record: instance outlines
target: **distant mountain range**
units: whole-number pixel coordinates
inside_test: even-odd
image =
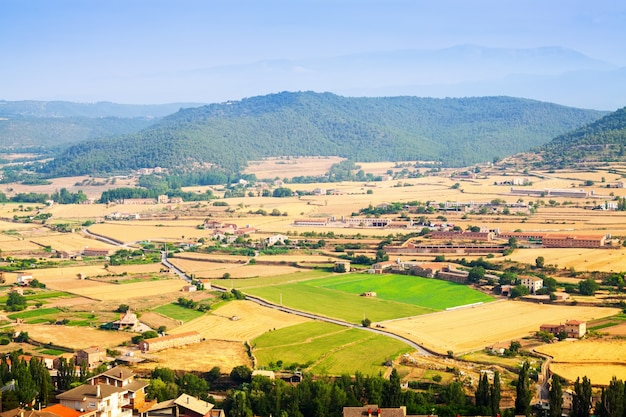
[[[613,110],[626,105],[626,68],[592,58],[570,49],[559,47],[543,47],[523,49],[507,48],[490,48],[472,45],[461,45],[453,47],[431,50],[407,50],[374,52],[303,60],[269,60],[245,64],[205,68],[173,74],[160,74],[165,80],[178,81],[182,79],[196,84],[216,97],[246,97],[282,91],[311,90],[321,92],[329,91],[346,96],[365,96],[372,97],[405,95],[437,98],[456,97],[503,96],[522,97],[582,108]]]
[[[436,160],[447,166],[465,166],[506,156],[545,144],[553,138],[601,118],[606,112],[577,109],[538,101],[507,97],[492,97],[449,99],[438,99],[413,97],[349,98],[327,93],[287,92],[181,110],[138,133],[78,143],[70,147],[41,169],[48,176],[108,173],[157,166],[187,171],[200,166],[216,166],[228,171],[241,170],[249,161],[272,156],[299,156],[338,155],[358,161]]]

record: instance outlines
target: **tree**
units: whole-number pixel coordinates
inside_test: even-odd
[[[402,396],[401,383],[401,379],[396,369],[392,369],[388,382],[386,380],[384,385],[383,400],[383,404],[388,407],[400,407],[403,403]]]
[[[237,390],[233,394],[231,403],[227,415],[231,417],[253,417],[253,412],[251,407],[250,400],[245,391],[241,391]]]
[[[474,266],[469,272],[468,278],[468,282],[472,283],[476,283],[483,279],[485,274],[485,270],[484,267],[480,266]]]
[[[26,309],[26,298],[22,295],[16,292],[10,292],[7,299],[6,304],[8,311],[20,311]]]
[[[529,417],[530,413],[530,405],[532,397],[531,386],[531,382],[529,376],[530,365],[528,361],[524,361],[520,369],[516,386],[515,413],[519,415],[523,414]]]
[[[160,402],[175,398],[179,395],[178,392],[178,386],[173,382],[166,382],[159,378],[152,378],[146,390],[146,397],[149,399],[155,399]]]
[[[125,313],[129,311],[130,307],[129,305],[124,304],[120,304],[116,310],[116,312],[121,313]]]
[[[562,388],[560,378],[557,374],[553,374],[550,385],[549,390],[549,417],[561,417],[562,413]]]
[[[511,298],[516,298],[522,296],[528,295],[529,293],[529,289],[525,286],[520,284],[512,288],[511,293]]]
[[[361,322],[362,326],[365,327],[370,327],[371,325],[371,320],[368,318],[364,318]]]
[[[553,292],[557,290],[557,280],[551,277],[547,277],[543,279],[544,285],[544,286],[549,292]]]
[[[619,380],[614,376],[613,377],[608,386],[608,387],[602,389],[601,399],[596,406],[595,413],[598,417],[610,417],[623,416],[625,409],[625,385],[623,381]]]
[[[231,379],[237,383],[250,382],[252,374],[252,370],[248,367],[244,365],[240,365],[233,368],[230,374]]]
[[[543,268],[545,263],[545,260],[543,256],[538,256],[535,260],[536,267],[539,268]]]
[[[572,407],[571,417],[589,417],[591,409],[592,390],[590,381],[585,375],[581,382],[579,376],[574,384],[574,393]]]
[[[500,384],[500,375],[498,371],[494,371],[494,378],[492,386],[490,388],[490,406],[491,416],[495,417],[500,414],[501,387]]]
[[[483,372],[479,379],[479,380],[475,395],[475,403],[477,410],[478,415],[484,416],[490,414],[490,406],[491,402],[490,393],[491,395],[490,389],[487,372]]]
[[[207,381],[197,376],[192,373],[185,373],[176,381],[180,391],[189,395],[199,398],[203,400],[207,400],[209,387]]]
[[[581,281],[579,281],[578,286],[579,292],[583,295],[588,295],[586,296],[594,295],[596,291],[597,291],[599,287],[596,281],[591,278]]]
[[[504,272],[500,277],[499,281],[500,285],[510,285],[515,283],[517,279],[517,275],[515,273],[511,272]]]

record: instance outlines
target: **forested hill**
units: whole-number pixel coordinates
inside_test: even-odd
[[[607,113],[578,109],[537,101],[506,97],[439,99],[408,97],[366,98],[347,98],[328,93],[296,92],[270,95],[182,110],[165,118],[159,123],[139,133],[103,140],[85,142],[73,146],[42,169],[47,175],[62,176],[120,171],[148,167],[189,167],[199,163],[214,163],[228,170],[239,170],[249,161],[271,156],[336,155],[359,161],[437,160],[448,166],[464,166],[509,155],[543,145],[554,137],[596,120]]]
[[[573,131],[559,136],[540,148],[538,152],[542,158],[543,164],[553,168],[560,168],[601,161],[605,162],[618,161],[626,161],[626,106],[598,120]]]

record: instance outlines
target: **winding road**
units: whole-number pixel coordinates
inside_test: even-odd
[[[402,336],[383,330],[379,328],[365,327],[352,323],[315,314],[293,309],[272,303],[257,297],[246,295],[245,299],[254,302],[260,305],[287,313],[316,320],[335,324],[346,327],[358,329],[390,337],[403,342],[417,350],[419,354],[426,356],[441,356],[440,354],[431,351],[411,340]],[[161,263],[175,273],[182,279],[191,283],[192,279],[185,272],[168,261],[166,251],[161,251]],[[123,243],[91,232],[87,229],[82,229],[86,234],[94,238],[119,247],[128,247],[128,243]],[[212,288],[221,292],[227,292],[229,289],[213,285]]]

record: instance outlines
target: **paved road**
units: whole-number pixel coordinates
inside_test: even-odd
[[[260,305],[288,313],[312,319],[331,323],[346,327],[354,328],[388,336],[403,342],[415,349],[421,354],[427,356],[440,356],[428,350],[422,346],[407,338],[391,333],[379,328],[364,327],[359,325],[306,312],[293,309],[272,303],[253,296],[246,296],[247,300],[254,302]],[[166,251],[161,251],[161,260],[162,264],[178,275],[182,279],[188,282],[192,281],[191,277],[187,276],[183,271],[168,261]],[[86,233],[95,238],[120,247],[127,247],[127,243],[122,243],[90,232],[86,229],[83,229]],[[213,289],[222,292],[228,292],[226,288],[216,286],[212,286]]]

